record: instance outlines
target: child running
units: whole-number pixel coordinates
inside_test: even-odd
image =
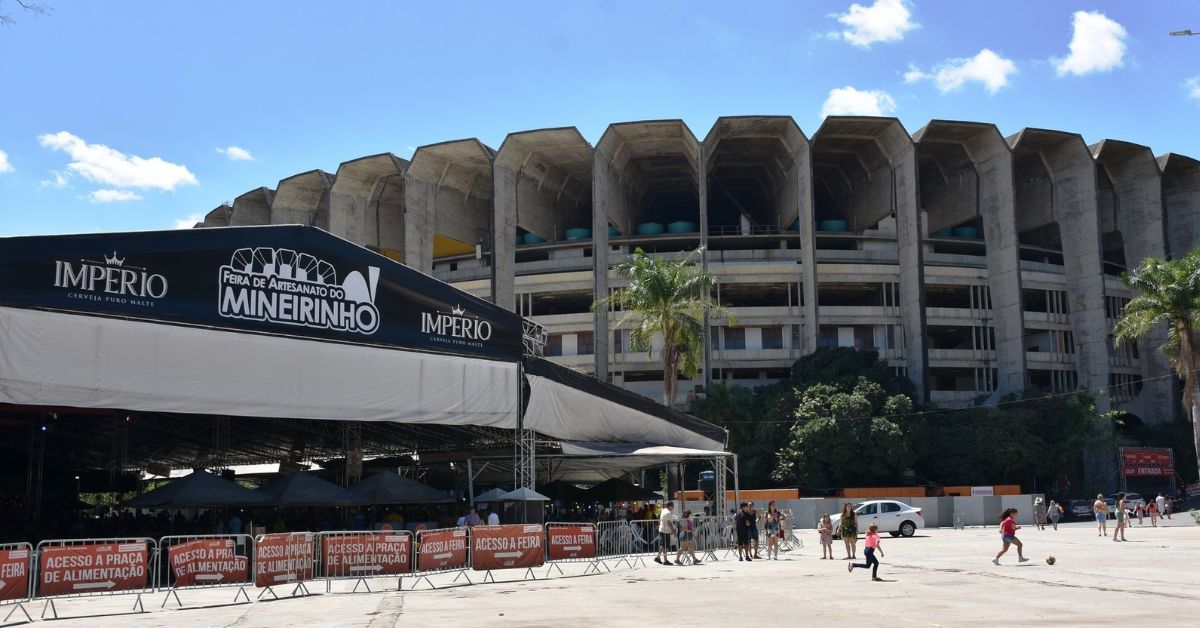
[[[1016,531],[1020,529],[1020,526],[1016,525],[1015,516],[1018,510],[1010,507],[1005,509],[1000,516],[1001,522],[1000,529],[1003,545],[1002,549],[992,561],[994,565],[1000,566],[1000,557],[1006,553],[1011,545],[1015,545],[1017,548],[1019,562],[1026,562],[1029,560],[1023,556],[1023,545],[1020,540],[1016,538]]]
[[[832,538],[833,528],[830,515],[825,513],[822,517],[817,527],[818,532],[823,554],[821,559],[833,559],[832,550]]]
[[[872,571],[872,581],[882,581],[877,575],[878,568],[880,564],[878,560],[875,556],[877,550],[880,556],[884,555],[880,545],[881,539],[877,532],[878,528],[876,524],[872,523],[868,527],[867,533],[865,539],[865,544],[864,555],[866,564],[848,563],[848,572],[852,572],[854,568],[866,568],[871,567]]]

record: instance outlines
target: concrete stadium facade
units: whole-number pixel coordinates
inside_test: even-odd
[[[718,295],[737,322],[712,317],[704,371],[679,390],[695,395],[715,380],[755,387],[784,377],[794,360],[823,346],[875,347],[892,367],[911,378],[926,399],[944,407],[961,407],[1033,386],[1046,390],[1104,389],[1097,402],[1157,423],[1177,414],[1176,381],[1156,348],[1163,339],[1113,349],[1110,327],[1129,295],[1118,274],[1147,256],[1178,256],[1200,244],[1200,161],[1177,154],[1155,155],[1145,146],[1109,139],[1088,146],[1078,134],[1029,128],[1005,138],[992,123],[934,120],[912,134],[895,118],[830,117],[809,137],[786,115],[720,118],[701,140],[679,119],[610,124],[594,147],[573,127],[511,133],[496,150],[473,138],[422,146],[407,161],[386,153],[347,161],[334,174],[312,170],[248,192],[208,213],[200,227],[294,223],[315,225],[536,320],[549,329],[552,359],[661,399],[661,376],[645,353],[632,352],[618,312],[591,312],[592,302],[621,284],[609,268],[636,248],[664,255],[706,246],[703,262],[719,278]]]

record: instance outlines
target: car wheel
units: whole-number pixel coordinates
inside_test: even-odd
[[[900,525],[899,534],[905,537],[911,537],[915,534],[916,528],[915,524],[910,521],[905,521]]]
[[[893,537],[898,537],[900,536],[900,532],[889,532],[889,535]]]

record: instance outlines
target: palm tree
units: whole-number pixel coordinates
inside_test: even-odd
[[[1171,362],[1176,372],[1184,381],[1182,397],[1184,408],[1192,422],[1199,467],[1200,463],[1200,411],[1200,399],[1197,395],[1197,370],[1200,366],[1200,346],[1196,328],[1200,320],[1200,247],[1179,260],[1144,259],[1134,272],[1125,273],[1122,277],[1127,286],[1138,294],[1125,307],[1113,330],[1115,343],[1133,341],[1146,335],[1163,324],[1167,324],[1167,343],[1158,348]]]
[[[640,248],[613,268],[616,273],[628,281],[628,285],[613,291],[611,296],[597,300],[593,309],[605,308],[611,303],[625,313],[616,328],[630,327],[631,349],[645,352],[653,359],[655,337],[662,337],[660,356],[664,374],[663,387],[665,404],[673,406],[676,398],[678,374],[691,378],[700,367],[706,331],[701,321],[705,310],[721,309],[711,295],[715,280],[713,274],[695,262],[703,252],[702,246],[673,260],[649,256]]]

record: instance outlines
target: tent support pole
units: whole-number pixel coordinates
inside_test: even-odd
[[[733,459],[733,469],[734,491],[735,502],[739,504],[741,503],[740,494],[740,489],[738,465],[738,457],[735,453],[732,457]]]
[[[474,481],[475,477],[473,469],[473,459],[469,457],[467,461],[468,489],[468,494],[469,498],[468,507],[474,507],[474,499],[475,495],[474,486]]]

